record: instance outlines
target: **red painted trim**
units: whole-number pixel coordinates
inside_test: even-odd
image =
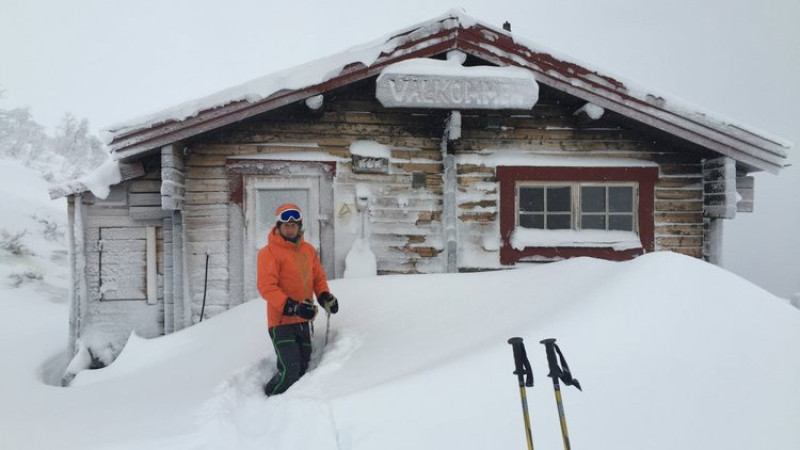
[[[229,202],[242,206],[244,195],[244,176],[251,175],[287,175],[286,165],[303,166],[313,169],[320,170],[324,173],[328,174],[332,179],[336,174],[336,162],[330,161],[302,161],[280,160],[248,159],[234,159],[228,161],[225,167],[228,180],[228,186]]]
[[[513,264],[523,258],[537,256],[545,258],[567,258],[585,256],[614,260],[629,260],[645,252],[654,252],[654,214],[655,184],[658,179],[658,168],[654,167],[551,167],[497,166],[496,177],[500,187],[500,231],[501,237],[500,262],[505,265]],[[515,250],[510,243],[510,237],[515,225],[515,185],[517,181],[551,181],[584,182],[598,181],[611,182],[638,182],[639,189],[638,208],[639,235],[644,249],[637,249],[618,251],[608,248],[538,247],[529,247],[522,250]]]
[[[509,34],[478,24],[460,24],[454,28],[444,26],[434,34],[415,36],[416,29],[408,29],[389,39],[401,43],[390,51],[382,53],[370,68],[358,63],[350,64],[336,77],[316,85],[293,91],[282,91],[256,103],[239,102],[203,111],[184,121],[170,121],[150,127],[116,135],[109,147],[122,160],[132,159],[155,148],[225,126],[335,88],[376,75],[386,65],[406,59],[430,57],[457,48],[493,64],[525,67],[534,72],[539,82],[622,114],[635,120],[760,169],[776,173],[786,162],[786,145],[754,133],[740,130],[698,115],[689,115],[666,106],[644,100],[630,94],[622,82],[579,65],[518,43]],[[443,23],[458,18],[446,17],[436,20]],[[430,26],[433,21],[420,26]]]

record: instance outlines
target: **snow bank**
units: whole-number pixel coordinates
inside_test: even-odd
[[[260,389],[275,370],[276,359],[264,330],[265,303],[257,299],[172,336],[148,340],[134,339],[111,367],[78,375],[79,387],[48,390],[25,379],[32,360],[11,346],[35,347],[33,340],[2,341],[13,383],[1,384],[0,432],[9,448],[295,449],[300,448],[398,449],[417,448],[524,448],[525,442],[509,336],[524,337],[537,382],[528,392],[536,448],[560,448],[560,429],[540,338],[556,337],[585,391],[563,388],[564,406],[574,447],[604,450],[705,450],[709,448],[795,450],[800,439],[800,403],[786,400],[800,398],[800,347],[800,311],[750,283],[702,261],[670,253],[655,253],[622,263],[583,258],[490,273],[376,277],[334,280],[329,284],[341,303],[340,313],[331,317],[331,343],[321,352],[326,317],[318,318],[312,369],[284,395],[266,399]],[[12,323],[1,317],[4,332],[25,336],[21,316]],[[46,411],[69,411],[69,415],[47,415]]]

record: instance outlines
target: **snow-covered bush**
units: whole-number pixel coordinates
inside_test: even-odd
[[[48,218],[39,218],[35,216],[33,218],[43,227],[42,232],[43,237],[48,241],[53,242],[59,241],[64,238],[65,234],[62,224],[58,223],[56,220]]]
[[[9,274],[8,278],[11,280],[10,287],[16,288],[20,287],[24,282],[29,281],[42,281],[44,278],[43,274],[36,271],[31,270],[21,273],[15,273]]]
[[[28,231],[24,230],[16,233],[12,233],[6,230],[2,230],[0,233],[0,249],[4,250],[14,255],[18,256],[33,253],[23,244],[22,239]]]

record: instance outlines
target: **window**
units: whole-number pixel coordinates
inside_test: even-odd
[[[517,225],[525,228],[545,230],[604,230],[637,232],[634,199],[637,187],[635,183],[623,184],[570,183],[566,184],[543,184],[520,182],[517,186],[517,208],[518,212]]]
[[[654,249],[654,195],[658,172],[658,167],[547,167],[501,166],[496,169],[500,189],[500,231],[502,240],[500,254],[502,264],[513,264],[518,261],[535,260],[548,260],[581,256],[588,256],[616,260],[629,259]]]
[[[163,236],[161,227],[148,226],[144,227],[99,227],[98,255],[99,277],[98,283],[100,300],[106,301],[115,300],[145,300],[150,304],[156,304],[159,294],[158,278],[163,275]]]

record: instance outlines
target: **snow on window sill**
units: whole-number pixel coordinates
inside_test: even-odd
[[[640,238],[636,233],[627,231],[589,230],[550,230],[530,229],[522,227],[516,227],[512,233],[510,242],[512,247],[517,250],[533,247],[604,248],[611,248],[618,251],[643,248]]]

